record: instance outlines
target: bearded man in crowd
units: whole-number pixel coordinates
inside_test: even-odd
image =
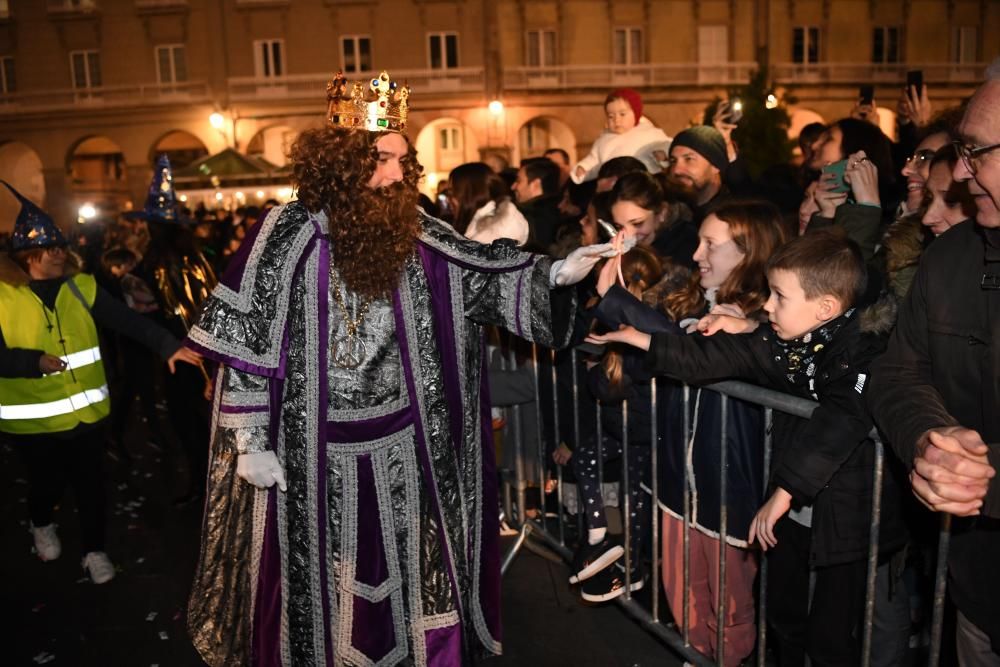
[[[274,210],[251,231],[189,335],[188,344],[222,363],[216,380],[213,433],[202,550],[189,608],[188,626],[196,646],[209,665],[469,664],[477,655],[500,653],[498,518],[489,400],[483,384],[482,326],[495,324],[543,345],[566,344],[574,305],[573,289],[558,289],[582,279],[610,246],[590,246],[560,261],[519,252],[512,241],[500,240],[489,246],[470,241],[416,207],[421,167],[405,133],[409,89],[396,87],[383,71],[381,77],[351,86],[339,74],[328,87],[327,126],[302,133],[291,154],[298,200]]]

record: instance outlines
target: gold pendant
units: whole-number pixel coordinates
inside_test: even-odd
[[[338,367],[350,370],[358,368],[364,361],[366,354],[366,347],[364,342],[360,337],[356,336],[342,336],[334,340],[331,349],[333,363]]]

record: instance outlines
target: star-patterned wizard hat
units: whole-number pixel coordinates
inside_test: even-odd
[[[173,184],[172,169],[167,155],[161,154],[157,159],[144,208],[140,210],[125,213],[124,217],[128,219],[140,219],[149,222],[172,223],[185,223],[190,222],[181,211]]]
[[[68,245],[66,239],[51,217],[31,201],[22,195],[5,180],[0,180],[20,202],[21,208],[15,220],[13,232],[11,238],[11,250],[15,251]]]

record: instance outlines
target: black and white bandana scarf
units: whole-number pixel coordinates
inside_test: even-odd
[[[850,319],[855,312],[853,308],[846,311],[840,316],[818,328],[798,338],[785,341],[774,335],[775,362],[784,366],[787,380],[797,387],[807,387],[813,398],[819,400],[814,388],[814,380],[816,373],[816,357],[833,339],[836,334]]]

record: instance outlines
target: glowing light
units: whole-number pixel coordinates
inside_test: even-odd
[[[291,198],[293,192],[291,187],[286,187],[278,190],[277,193],[279,199],[286,201]]]
[[[245,195],[242,191],[238,191],[235,193],[235,197],[240,200],[245,200]]]
[[[492,100],[488,105],[488,109],[491,114],[495,116],[501,115],[504,111],[504,107],[503,103],[499,100]]]
[[[217,129],[221,129],[223,127],[225,120],[224,116],[218,112],[213,112],[209,117],[209,121],[213,128]]]
[[[767,95],[765,102],[765,107],[768,109],[775,109],[778,105],[778,100],[776,96],[772,93]]]
[[[737,112],[738,112],[742,111],[743,107],[741,100],[738,99],[732,102],[732,109]]]
[[[221,192],[217,192],[215,195],[215,199],[218,201],[222,201],[223,199],[223,195]]]
[[[429,172],[427,176],[427,183],[430,188],[433,189],[438,185],[439,179],[438,174],[433,172]]]
[[[264,191],[260,190],[259,189],[256,193],[256,198],[259,199],[263,199],[265,195]]]
[[[182,202],[187,202],[188,198],[186,195],[182,194],[179,196],[179,200]]]
[[[81,221],[93,219],[97,214],[96,208],[90,203],[85,203],[79,208],[78,213],[79,217]]]

